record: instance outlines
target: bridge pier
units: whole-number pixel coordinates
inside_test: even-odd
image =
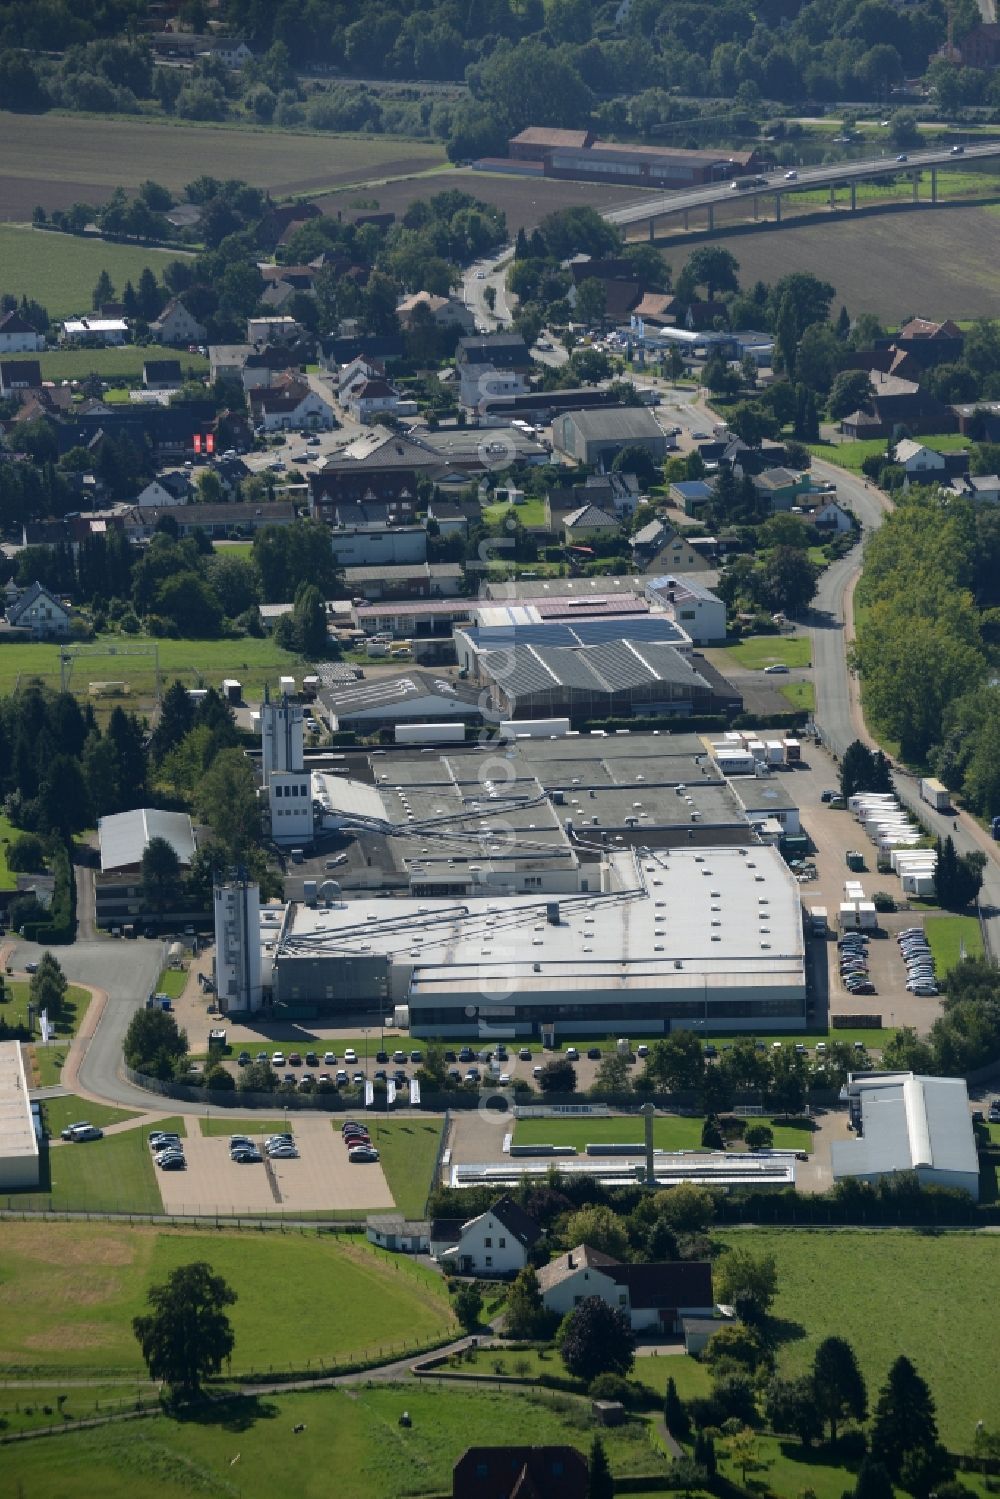
[[[710,232],[714,232],[715,224],[714,205],[710,203],[707,206],[708,228]]]
[[[936,167],[931,167],[931,203],[936,204],[938,200],[937,194],[938,180],[938,173]]]
[[[852,180],[850,185],[851,201],[851,211],[855,212],[857,208],[857,184]]]

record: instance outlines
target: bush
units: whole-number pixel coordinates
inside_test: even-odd
[[[7,853],[7,863],[10,870],[17,872],[41,872],[44,868],[44,846],[41,839],[33,833],[22,833],[9,842]]]

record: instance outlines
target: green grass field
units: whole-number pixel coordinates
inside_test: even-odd
[[[506,502],[499,502],[483,507],[483,519],[492,526],[502,523],[511,515],[524,527],[544,527],[546,523],[545,502],[540,498],[526,499],[523,504],[515,506],[510,505]]]
[[[137,1399],[147,1406],[159,1404],[158,1389],[154,1383],[137,1375],[133,1380],[73,1387],[62,1390],[47,1383],[6,1385],[0,1388],[0,1430],[8,1435],[69,1422],[116,1414],[135,1409]]]
[[[362,1239],[310,1233],[157,1230],[149,1226],[8,1222],[0,1246],[0,1357],[7,1373],[98,1371],[108,1376],[142,1372],[141,1356],[131,1332],[131,1320],[143,1307],[148,1286],[162,1282],[175,1267],[206,1259],[238,1294],[231,1316],[235,1337],[232,1371],[237,1374],[373,1359],[447,1339],[455,1326],[442,1277],[408,1259],[375,1250]],[[19,1314],[27,1296],[33,1305],[30,1317]]]
[[[156,1499],[186,1499],[195,1492],[216,1499],[268,1499],[287,1491],[293,1471],[295,1493],[305,1499],[327,1499],[333,1482],[338,1499],[388,1499],[450,1492],[453,1462],[466,1447],[507,1441],[522,1444],[570,1444],[587,1453],[594,1431],[588,1402],[538,1391],[498,1393],[460,1388],[406,1384],[282,1395],[177,1421],[165,1417],[10,1446],[3,1455],[10,1492],[44,1493],[47,1499],[131,1499],[155,1485]],[[601,1430],[613,1474],[664,1474],[668,1461],[650,1422],[632,1418],[625,1425]],[[409,1429],[398,1424],[404,1408],[412,1419]]]
[[[160,973],[156,987],[156,992],[166,995],[172,999],[180,998],[186,986],[188,974],[186,969],[166,968]]]
[[[39,1191],[3,1194],[0,1201],[5,1206],[27,1210],[162,1213],[162,1202],[156,1177],[156,1170],[148,1144],[148,1129],[137,1128],[97,1141],[53,1145],[43,1153],[41,1162],[42,1184]],[[184,1121],[178,1117],[158,1123],[155,1128],[185,1133]],[[91,1105],[81,1102],[75,1118],[87,1118]]]
[[[138,385],[141,381],[143,363],[147,360],[161,357],[164,351],[157,346],[127,345],[96,350],[70,348],[48,351],[36,356],[40,364],[43,379],[53,381],[82,380],[93,373],[109,380],[116,379],[128,380]],[[183,375],[190,374],[197,378],[207,374],[210,368],[206,356],[184,353],[180,355]],[[3,227],[0,226],[0,250],[2,246]]]
[[[70,984],[67,990],[64,1011],[56,1025],[56,1038],[45,1046],[37,1042],[32,1049],[39,1081],[37,1086],[50,1086],[58,1082],[72,1041],[87,1011],[91,997],[89,991]],[[14,1003],[26,1009],[30,986],[25,982],[15,981],[7,984]]]
[[[766,635],[751,637],[722,649],[725,653],[724,659],[720,651],[719,659],[735,660],[738,664],[748,669],[758,670],[772,664],[784,664],[792,668],[808,667],[811,662],[811,645],[807,636]]]
[[[886,439],[880,438],[867,440],[830,443],[823,442],[806,444],[812,455],[856,473],[860,473],[865,458],[884,455],[886,451]],[[919,436],[914,440],[940,453],[962,451],[968,447],[968,439],[956,433]]]
[[[933,954],[938,975],[943,977],[965,956],[972,958],[982,957],[984,951],[980,926],[977,918],[970,916],[935,916],[924,922],[925,933]]]
[[[0,812],[0,890],[12,890],[17,888],[17,874],[9,868],[7,860],[7,847],[9,843],[20,835],[21,830],[14,827],[9,818]]]
[[[148,266],[159,278],[165,265],[178,257],[178,252],[108,242],[10,224],[0,224],[0,255],[3,289],[18,296],[27,295],[43,304],[53,319],[91,311],[93,289],[102,270],[106,268],[119,294],[126,280],[137,283],[143,269]]]
[[[779,692],[791,705],[796,710],[812,711],[815,706],[815,690],[812,682],[800,682],[785,685],[779,688]]]
[[[518,1145],[543,1143],[575,1146],[582,1154],[587,1144],[632,1143],[640,1144],[644,1138],[643,1121],[637,1117],[600,1117],[571,1119],[535,1118],[517,1120],[513,1142]],[[654,1120],[654,1146],[659,1149],[673,1151],[699,1149],[701,1143],[702,1119],[676,1116],[657,1116]],[[765,1120],[773,1129],[775,1147],[783,1149],[812,1150],[812,1135],[809,1130],[791,1127],[776,1120]]]
[[[994,1235],[950,1233],[933,1236],[893,1230],[870,1232],[751,1231],[718,1234],[719,1241],[776,1257],[779,1292],[772,1311],[787,1324],[788,1337],[779,1355],[779,1368],[794,1373],[805,1371],[823,1337],[836,1334],[849,1340],[856,1349],[872,1403],[891,1363],[902,1352],[911,1358],[935,1394],[941,1438],[955,1450],[970,1450],[976,1419],[982,1419],[990,1430],[1000,1425],[1000,1388],[983,1374],[992,1365],[994,1334],[992,1318],[984,1314],[983,1287],[994,1284],[1000,1267],[1000,1245]]]
[[[161,684],[164,690],[177,677],[187,685],[221,686],[223,678],[235,676],[242,682],[245,696],[260,697],[265,681],[275,686],[281,674],[301,676],[306,666],[301,659],[277,646],[271,639],[197,640],[130,638],[109,635],[100,637],[98,642],[119,649],[140,644],[157,647]],[[86,699],[91,681],[122,680],[130,686],[132,698],[152,696],[154,685],[153,656],[110,655],[84,658],[73,667],[69,688],[80,697]],[[45,643],[22,643],[0,646],[0,695],[8,695],[35,676],[58,688],[60,675],[58,645]]]
[[[137,1117],[134,1111],[93,1103],[72,1094],[44,1100],[42,1104],[43,1119],[50,1138],[58,1139],[61,1130],[70,1124],[84,1120],[99,1127],[103,1127]]]

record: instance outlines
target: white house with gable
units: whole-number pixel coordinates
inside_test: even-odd
[[[596,1297],[627,1316],[632,1330],[680,1334],[682,1318],[692,1316],[712,1317],[714,1310],[711,1262],[687,1261],[640,1264],[625,1263],[583,1244],[554,1259],[537,1273],[542,1300],[547,1310],[563,1317],[586,1299]]]
[[[541,1236],[541,1229],[510,1197],[504,1196],[484,1213],[467,1221],[441,1219],[432,1221],[430,1232],[430,1252],[435,1259],[453,1265],[459,1273],[489,1276],[512,1276],[527,1265],[530,1251]]]

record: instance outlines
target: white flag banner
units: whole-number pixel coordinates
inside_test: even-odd
[[[46,1009],[41,1012],[39,1019],[42,1043],[47,1044],[54,1039],[55,1033],[55,1027],[50,1023]]]
[[[374,1100],[374,1086],[372,1080],[366,1080],[364,1087],[364,1103],[366,1108],[372,1107]]]
[[[397,1090],[396,1081],[389,1079],[386,1085],[387,1105],[392,1106],[395,1102]]]
[[[421,1095],[420,1083],[416,1078],[410,1080],[410,1104],[415,1107],[420,1105]]]

